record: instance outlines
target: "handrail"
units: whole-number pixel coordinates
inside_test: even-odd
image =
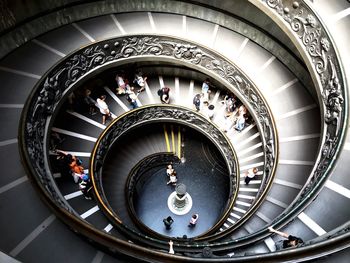
[[[256,120],[257,126],[263,135],[262,139],[265,152],[265,174],[270,184],[275,169],[277,154],[277,136],[272,118],[269,113],[269,109],[259,91],[253,84],[239,69],[226,59],[213,51],[192,44],[185,41],[166,36],[140,35],[135,36],[124,36],[92,44],[73,53],[55,65],[42,79],[31,94],[23,114],[22,119],[30,129],[24,133],[25,139],[25,151],[29,152],[28,159],[33,158],[33,164],[40,165],[36,164],[40,158],[45,162],[46,157],[40,156],[42,151],[46,154],[44,143],[46,131],[50,125],[51,115],[59,105],[62,98],[67,97],[67,91],[72,88],[83,78],[89,77],[105,68],[110,67],[117,63],[127,63],[127,61],[144,60],[157,58],[159,60],[185,65],[206,73],[219,81],[235,92],[247,107]],[[55,185],[53,179],[48,179],[48,184]],[[35,170],[41,174],[46,173],[40,168]],[[47,164],[45,170],[49,173],[49,168]],[[265,190],[266,194],[271,183]]]
[[[86,67],[75,67],[57,69],[45,75],[45,83],[41,82],[33,92],[25,108],[22,119],[25,123],[20,127],[29,129],[24,132],[25,139],[21,138],[24,149],[20,149],[26,152],[23,156],[28,160],[27,165],[36,165],[30,171],[36,175],[36,180],[41,181],[45,187],[42,191],[47,191],[50,197],[59,204],[62,200],[54,186],[54,182],[45,176],[49,171],[47,163],[42,154],[46,155],[46,132],[47,122],[62,96],[70,86],[78,82],[79,78],[87,74],[95,68],[111,61],[115,58],[113,54],[119,54],[124,58],[132,57],[137,50],[130,47],[142,44],[148,49],[142,51],[150,52],[155,56],[172,56],[173,59],[185,64],[200,68],[205,60],[206,70],[210,71],[212,76],[220,75],[230,83],[229,87],[235,90],[242,87],[242,83],[246,84],[250,82],[244,77],[232,74],[232,67],[223,60],[213,60],[214,57],[207,55],[203,50],[193,45],[185,46],[181,40],[176,46],[173,39],[161,42],[152,37],[130,38],[128,44],[130,49],[119,49],[119,42],[114,46],[121,54],[113,50],[107,56],[107,52],[112,48],[109,44],[104,44],[103,48],[99,47],[99,43],[92,47],[80,50],[76,56],[70,57],[71,61],[79,64],[83,56],[93,63],[84,65]],[[320,85],[324,90],[322,101],[324,108],[325,130],[328,135],[323,137],[322,149],[314,175],[310,180],[310,184],[306,187],[301,195],[299,204],[295,203],[298,208],[294,212],[301,209],[311,200],[310,195],[311,191],[314,195],[320,187],[334,164],[333,158],[337,156],[342,144],[345,132],[344,125],[347,117],[344,113],[347,109],[347,99],[342,71],[339,61],[335,61],[331,56],[327,58],[328,66],[315,77],[325,80]],[[331,48],[336,57],[335,49],[330,44],[330,39],[320,40],[321,52],[317,59],[322,59]],[[264,135],[274,136],[273,132],[267,134],[266,129],[271,129],[270,119],[261,118],[257,123]],[[245,101],[249,98],[251,102],[261,106],[256,101],[258,93],[252,94],[253,90],[249,90],[249,93],[241,94],[241,99]],[[270,160],[274,161],[277,154],[275,140],[271,146],[274,151],[266,151],[274,157]],[[307,27],[314,27],[314,21],[310,21],[310,17],[301,21]],[[174,51],[169,53],[162,53],[161,44],[165,45],[168,50]],[[251,111],[263,114],[267,111],[262,110],[260,106]],[[260,123],[269,123],[266,127],[262,127]],[[63,79],[65,84],[61,86]],[[284,218],[291,217],[283,215]],[[35,102],[30,99],[37,99]],[[142,38],[144,42],[139,42]]]
[[[173,122],[188,126],[198,131],[211,140],[221,153],[224,159],[228,169],[228,175],[230,179],[230,190],[229,199],[226,206],[225,211],[220,220],[207,232],[202,235],[206,235],[217,230],[228,216],[232,208],[237,196],[239,178],[237,158],[235,153],[229,141],[224,134],[214,124],[210,122],[203,116],[185,107],[170,105],[155,104],[155,105],[144,106],[134,110],[125,113],[112,121],[110,125],[102,132],[97,141],[92,152],[89,170],[97,199],[102,209],[115,225],[125,230],[129,228],[123,224],[111,207],[103,191],[102,176],[103,164],[110,148],[124,134],[130,130],[148,123],[165,122]],[[139,240],[148,239],[148,236],[144,236],[140,233]]]
[[[314,82],[318,96],[321,110],[322,123],[321,142],[318,155],[310,177],[305,185],[291,205],[273,221],[273,225],[280,227],[286,224],[302,211],[317,195],[326,181],[335,165],[336,160],[342,147],[347,129],[348,111],[348,97],[346,83],[344,78],[343,67],[332,39],[323,22],[317,15],[317,14],[306,1],[278,0],[264,0],[262,1],[251,1],[260,9],[274,19],[277,25],[284,29],[301,53],[305,61]]]
[[[164,170],[167,164],[172,163],[179,163],[180,161],[178,157],[174,153],[164,152],[156,153],[151,155],[144,158],[136,164],[130,172],[127,179],[125,186],[125,192],[128,210],[131,217],[134,223],[143,230],[143,232],[148,234],[154,237],[157,237],[161,239],[167,240],[170,238],[161,235],[148,227],[141,221],[138,218],[135,211],[133,201],[135,188],[139,181],[141,177],[145,177],[143,175],[151,169],[157,167]]]
[[[328,175],[334,163],[333,159],[337,157],[342,145],[346,127],[347,113],[347,102],[346,85],[343,76],[342,67],[337,57],[336,51],[326,31],[326,41],[323,41],[322,56],[329,58],[327,73],[315,74],[318,81],[322,76],[326,81],[318,86],[325,91],[322,103],[326,109],[323,113],[326,118],[324,125],[329,136],[324,138],[322,145],[322,155],[319,156],[317,168],[314,173],[307,188],[304,189],[303,195],[299,197],[309,202],[313,198],[309,198],[310,194],[316,195],[317,190],[311,191],[315,187],[319,190],[326,177],[324,174]],[[56,104],[62,95],[62,90],[53,83],[49,83],[48,90],[44,91],[44,96],[36,96],[41,93],[36,90],[32,93],[31,98],[37,97],[41,99],[30,111],[26,104],[24,113],[27,114],[33,113],[36,117],[32,123],[21,123],[22,132],[25,128],[29,128],[28,134],[30,139],[24,140],[21,135],[19,139],[21,143],[21,148],[28,146],[28,140],[33,139],[39,139],[34,142],[39,142],[38,147],[32,147],[24,155],[22,151],[27,151],[28,147],[20,151],[26,167],[30,166],[28,170],[30,174],[35,174],[35,180],[42,182],[45,187],[40,190],[47,193],[53,183],[49,181],[42,176],[48,171],[44,158],[40,157],[40,152],[45,154],[46,143],[44,139],[45,135],[43,127],[45,127],[46,121],[42,122],[40,117],[49,118],[54,108],[52,102],[46,103],[54,98],[53,104]],[[289,12],[294,9],[299,10],[299,4],[306,4],[303,2],[289,1],[288,7],[281,5],[282,1],[268,1],[270,4],[274,2],[277,4],[274,6],[276,14],[270,15],[277,17]],[[306,21],[305,25],[307,28],[314,27],[315,23],[310,17],[303,16],[302,24]],[[30,161],[36,158],[41,158],[34,164],[45,165],[46,168],[32,167]],[[54,202],[53,206],[57,208],[58,197],[49,193],[46,197],[50,196]],[[55,82],[56,78],[60,73],[56,71],[57,75],[47,80]],[[334,104],[337,99],[340,104],[338,109]],[[306,205],[306,202],[295,204],[301,207]],[[330,52],[335,57],[326,57]],[[302,47],[302,53],[305,53],[306,48]],[[336,87],[335,91],[332,91],[331,87]],[[291,40],[298,37],[292,36]],[[80,228],[81,232],[85,229]],[[322,21],[318,22],[322,25]],[[252,0],[253,3],[258,3]],[[314,14],[311,9],[311,14]],[[52,86],[55,89],[51,90]],[[22,120],[26,119],[23,116]],[[36,131],[37,127],[40,130]],[[54,193],[57,190],[53,189]]]

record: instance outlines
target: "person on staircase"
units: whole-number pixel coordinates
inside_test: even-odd
[[[210,120],[212,120],[215,112],[215,106],[213,105],[209,105],[208,102],[203,102],[204,106],[202,110],[202,112],[206,117],[207,118]]]
[[[203,95],[203,102],[207,102],[209,105],[210,93],[211,93],[210,86],[211,86],[209,78],[206,78],[202,84],[202,88],[201,91]]]
[[[87,106],[90,115],[95,115],[96,113],[96,108],[97,102],[90,96],[91,94],[91,90],[87,89],[86,89],[84,93],[83,103]]]
[[[193,104],[194,106],[197,111],[200,111],[202,103],[203,103],[203,93],[199,93],[201,94],[196,94],[193,99]]]
[[[158,94],[160,98],[162,104],[169,104],[170,102],[170,88],[166,86],[164,86],[164,87],[158,90]]]
[[[171,229],[171,225],[172,225],[174,221],[171,216],[167,216],[169,217],[163,219],[163,222],[165,226],[166,230],[170,230]]]
[[[139,90],[136,94],[135,92],[134,89],[135,91],[134,87],[129,87],[131,88],[126,91],[126,97],[132,108],[133,109],[135,109],[139,107],[140,105],[139,106],[138,96],[140,93],[140,91]]]
[[[129,87],[128,80],[123,77],[121,73],[119,73],[117,74],[115,79],[117,83],[117,87],[116,91],[117,95],[121,95],[125,94],[127,90]]]
[[[141,91],[145,90],[145,88],[147,77],[143,77],[142,74],[142,73],[140,70],[135,73],[134,85],[135,83],[139,88],[138,93],[143,92]]]
[[[245,178],[244,180],[246,185],[248,185],[252,179],[254,179],[257,174],[258,170],[259,169],[255,167],[253,168],[252,168],[248,170],[247,171],[245,174]]]
[[[91,200],[92,198],[92,183],[88,174],[84,174],[81,179],[83,180],[79,183],[79,188],[83,194],[85,198],[86,199]]]
[[[199,218],[199,215],[197,214],[193,214],[190,220],[188,227],[195,227]]]
[[[169,245],[169,249],[168,253],[171,254],[175,254],[173,247],[173,242],[171,239],[168,243]]]
[[[84,174],[84,167],[82,166],[82,162],[80,159],[73,155],[67,153],[67,152],[60,150],[56,149],[56,153],[58,154],[57,158],[62,158],[62,159],[67,167],[69,167],[69,172],[72,176],[75,183],[78,183]]]
[[[278,241],[275,245],[277,250],[296,247],[301,245],[304,243],[302,239],[299,237],[293,236],[287,233],[276,230],[271,226],[268,228],[270,232],[275,233],[281,236],[282,237],[286,238],[286,240],[282,240]]]
[[[106,95],[101,95],[100,98],[97,99],[97,106],[100,110],[100,112],[102,115],[102,124],[105,125],[107,117],[108,118],[116,118],[114,117],[116,116],[111,113],[107,104],[105,101],[106,99]]]

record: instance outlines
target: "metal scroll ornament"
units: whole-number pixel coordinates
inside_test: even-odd
[[[153,105],[155,106],[143,107],[125,114],[112,122],[102,134],[97,143],[92,154],[91,168],[90,173],[91,174],[100,199],[104,202],[104,206],[111,210],[103,190],[102,179],[102,169],[104,161],[109,151],[114,143],[131,129],[147,124],[145,123],[166,122],[171,122],[180,123],[184,125],[192,127],[203,134],[213,142],[221,153],[225,160],[230,178],[230,198],[229,205],[232,205],[237,195],[237,183],[239,179],[237,159],[234,151],[230,144],[221,131],[217,128],[203,116],[195,113],[189,109],[176,106],[166,105]],[[113,214],[112,210],[107,213]],[[153,159],[149,159],[151,162]]]
[[[142,60],[143,57],[151,57],[155,60],[160,57],[169,61],[190,65],[202,71],[209,73],[227,84],[241,99],[248,108],[257,121],[257,127],[261,130],[263,145],[265,152],[265,168],[264,181],[265,185],[271,179],[276,161],[276,146],[277,136],[274,130],[274,125],[266,105],[262,97],[249,79],[240,72],[237,67],[215,53],[191,43],[165,36],[157,36],[142,35],[138,36],[128,36],[95,43],[68,56],[46,74],[31,95],[31,99],[26,103],[26,110],[23,116],[26,128],[24,134],[24,147],[29,159],[27,163],[34,168],[37,179],[51,189],[47,193],[56,199],[54,187],[49,187],[55,184],[46,162],[43,154],[46,150],[44,138],[49,126],[50,118],[62,97],[81,79],[93,73],[95,69],[115,63],[120,59],[136,58]],[[178,118],[187,118],[191,121],[191,115],[179,115]],[[155,111],[151,114],[163,114]],[[120,127],[117,129],[124,129],[127,127]]]
[[[152,106],[133,111],[121,117],[109,127],[107,132],[103,134],[103,136],[96,149],[95,165],[94,170],[98,172],[101,168],[105,157],[107,153],[114,141],[134,127],[149,122],[170,121],[178,122],[192,127],[203,133],[215,143],[225,158],[231,176],[235,177],[237,165],[236,164],[236,158],[232,148],[225,137],[214,125],[209,122],[202,116],[184,108],[173,106]],[[234,192],[237,186],[235,181],[232,190]]]
[[[299,200],[293,205],[297,204],[313,191],[316,185],[325,181],[328,171],[331,167],[338,151],[345,131],[344,126],[346,119],[346,112],[347,102],[345,101],[346,95],[345,81],[342,77],[341,70],[341,66],[331,40],[322,24],[308,6],[302,1],[263,0],[269,8],[273,9],[288,25],[298,40],[312,65],[316,76],[319,82],[318,86],[321,99],[320,103],[324,111],[324,142],[321,146],[320,154],[308,183],[299,196]]]

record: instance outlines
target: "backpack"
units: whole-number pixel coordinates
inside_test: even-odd
[[[158,89],[157,93],[159,95],[157,96],[162,96],[162,92],[163,94],[162,89],[163,88]]]

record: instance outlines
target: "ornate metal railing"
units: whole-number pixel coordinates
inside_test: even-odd
[[[236,66],[231,64],[228,60],[212,51],[184,41],[165,36],[149,36],[126,36],[89,45],[67,57],[51,69],[42,79],[33,91],[23,111],[21,131],[21,144],[23,148],[23,155],[27,164],[33,171],[34,178],[50,191],[45,191],[47,195],[54,199],[59,206],[64,205],[65,209],[71,213],[73,212],[58,190],[52,177],[47,159],[47,132],[51,125],[51,116],[70,90],[74,89],[81,79],[93,76],[104,68],[111,67],[118,63],[125,63],[137,60],[155,59],[185,65],[203,72],[213,77],[235,92],[256,119],[257,126],[262,135],[262,140],[265,153],[264,170],[264,181],[267,186],[264,193],[268,190],[276,164],[277,150],[277,137],[272,119],[267,105],[255,86]]]
[[[97,198],[104,212],[117,224],[123,224],[111,207],[103,190],[103,164],[105,159],[108,154],[109,150],[118,139],[129,131],[146,124],[160,122],[164,123],[169,122],[178,123],[192,128],[200,132],[213,142],[222,155],[227,166],[230,185],[229,198],[224,210],[225,211],[218,223],[209,231],[205,234],[215,231],[222,223],[227,218],[237,196],[239,181],[239,170],[236,155],[229,141],[224,134],[211,122],[207,120],[204,116],[184,107],[168,105],[153,105],[142,107],[132,111],[127,112],[116,119],[104,130],[98,139],[92,152],[89,172],[91,176]]]
[[[310,202],[316,195],[328,176],[340,151],[346,129],[347,113],[348,106],[345,81],[341,63],[328,33],[321,21],[310,7],[302,1],[262,1],[252,0],[251,2],[259,7],[284,28],[288,28],[291,39],[295,42],[304,58],[318,88],[319,97],[324,122],[323,127],[321,150],[309,182],[300,195],[297,200],[287,212],[276,219],[275,225],[280,226],[287,222]],[[47,132],[51,116],[58,105],[60,100],[75,83],[94,69],[111,62],[121,49],[117,48],[120,43],[116,41],[116,50],[110,51],[111,61],[106,54],[111,45],[98,43],[93,47],[84,48],[60,63],[44,76],[42,80],[33,91],[24,108],[20,129],[20,138],[21,155],[27,171],[31,175],[50,204],[60,217],[80,232],[88,236],[93,233],[95,239],[104,238],[104,244],[112,247],[112,241],[106,241],[109,237],[91,229],[87,224],[73,216],[74,212],[62,197],[52,178],[47,160]],[[197,46],[194,50],[188,47],[179,51],[182,55],[178,58],[183,64],[198,65],[191,61],[197,57],[195,53]],[[115,244],[123,253],[131,254],[130,245],[114,239]],[[157,257],[157,252],[147,251],[135,246],[138,252],[133,255],[137,257],[144,255]],[[248,238],[244,239],[242,243],[253,241],[252,237],[261,237],[269,235],[263,230]],[[135,50],[118,57],[125,59],[133,56],[133,51],[141,56],[146,55],[139,52],[141,50]],[[246,79],[242,80],[237,76],[236,80],[238,87],[250,83]],[[272,161],[276,161],[276,141],[270,146],[273,148]],[[304,247],[288,253],[308,250],[311,254],[313,248]],[[319,242],[318,244],[329,244],[332,240]],[[272,121],[268,120],[268,128],[273,127]],[[340,234],[339,238],[344,238],[348,233]],[[278,255],[271,254],[271,257],[278,258]],[[229,73],[237,73],[230,68]],[[157,258],[167,257],[159,254]],[[157,50],[148,46],[150,51]],[[251,99],[255,101],[256,97],[252,95]],[[159,56],[156,51],[153,55]],[[274,139],[274,130],[271,134]],[[212,74],[219,73],[214,70]],[[226,73],[223,79],[227,79]],[[201,62],[201,52],[199,58]]]
[[[280,27],[284,28],[302,55],[312,77],[315,85],[318,96],[321,111],[322,123],[321,141],[320,150],[318,155],[310,177],[298,196],[288,208],[274,220],[272,224],[279,227],[285,225],[304,209],[314,198],[319,192],[333,169],[343,143],[347,128],[348,98],[346,84],[342,67],[337,51],[329,34],[321,19],[317,15],[308,4],[303,1],[281,0],[252,1],[252,3],[270,16]]]
[[[281,0],[264,0],[260,1],[250,1],[274,19],[277,24],[286,31],[301,53],[313,79],[320,103],[322,123],[321,142],[319,153],[309,179],[297,197],[289,207],[271,223],[276,227],[282,227],[292,220],[315,198],[322,188],[333,168],[342,146],[347,128],[348,97],[346,83],[344,77],[343,68],[332,40],[321,20],[308,4],[303,1]],[[311,241],[304,244],[302,248],[289,250],[262,256],[261,259],[283,258],[288,259],[319,255],[326,255],[349,246],[345,241],[349,236],[349,225],[340,227],[335,235],[325,235],[317,239],[317,246]],[[227,250],[241,246],[247,245],[269,235],[268,229],[262,229],[252,234],[227,243]],[[243,258],[251,261],[257,258],[252,256]],[[327,248],[327,244],[331,245],[331,248]]]
[[[150,170],[155,171],[153,169],[162,170],[170,163],[179,163],[180,161],[178,157],[172,153],[165,152],[163,153],[158,153],[150,155],[138,162],[130,172],[127,179],[125,186],[125,192],[128,210],[129,214],[136,225],[140,227],[143,231],[143,232],[155,237],[159,236],[160,239],[164,239],[165,237],[160,236],[158,233],[149,228],[139,220],[134,207],[135,193],[137,197],[138,188],[142,187],[145,181],[149,179],[145,177],[145,174],[148,174]]]

